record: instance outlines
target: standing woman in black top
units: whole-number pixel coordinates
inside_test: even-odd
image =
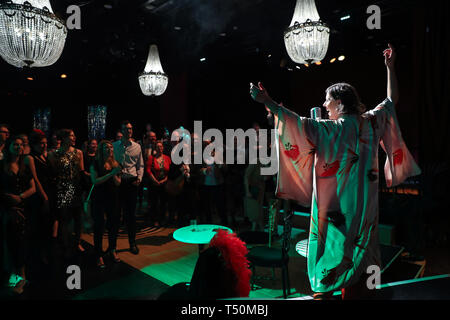
[[[92,183],[95,185],[92,193],[93,202],[94,238],[94,245],[97,256],[97,265],[100,269],[105,267],[103,257],[102,240],[105,227],[105,221],[104,216],[107,215],[106,225],[108,229],[108,248],[107,252],[114,262],[121,262],[116,251],[116,244],[119,226],[120,215],[119,208],[119,197],[118,193],[121,180],[121,173],[122,169],[120,165],[114,158],[114,149],[111,141],[104,140],[99,143],[95,161],[90,165],[90,174]]]
[[[82,192],[81,181],[84,170],[83,155],[82,151],[74,147],[76,139],[74,132],[70,129],[62,129],[57,133],[57,138],[61,140],[61,144],[59,148],[49,153],[48,157],[55,179],[56,194],[55,197],[55,208],[56,218],[58,221],[65,252],[65,257],[69,258],[72,252],[69,244],[70,240],[69,222],[72,218],[74,221],[74,226],[76,250],[83,253],[85,250],[81,245],[81,221],[82,203],[81,194]]]
[[[23,140],[17,137],[7,142],[4,159],[0,161],[0,207],[2,244],[1,248],[2,270],[8,274],[20,276],[21,280],[16,283],[13,291],[19,294],[23,293],[23,288],[26,283],[25,267],[26,257],[26,238],[28,221],[27,206],[26,200],[35,193],[35,184],[28,166],[25,165],[23,154]],[[2,251],[6,248],[6,252]]]
[[[31,236],[32,242],[40,254],[40,257],[44,263],[48,263],[47,258],[51,236],[56,237],[57,233],[54,225],[55,219],[51,214],[49,197],[50,198],[54,192],[51,192],[52,178],[50,167],[47,157],[47,139],[44,132],[35,128],[30,135],[30,143],[31,151],[29,155],[25,157],[25,162],[30,168],[31,173],[35,182],[36,188],[36,192],[30,200],[32,205],[31,226]]]

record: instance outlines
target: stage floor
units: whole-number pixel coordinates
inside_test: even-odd
[[[117,248],[123,263],[125,263],[146,275],[161,282],[169,287],[181,282],[190,282],[199,254],[198,245],[182,243],[173,239],[173,233],[177,227],[145,227],[137,233],[137,242],[140,252],[137,256],[130,253],[126,232],[121,232],[117,244]],[[291,282],[291,297],[299,297],[311,294],[306,276],[306,260],[295,251],[295,241],[306,237],[306,231],[293,228],[292,234],[293,244],[290,253],[289,269]],[[281,283],[281,270],[275,269],[275,279],[260,279],[255,282],[255,290],[250,291],[250,298],[262,299],[283,298],[283,293]],[[258,267],[256,271],[257,275],[266,278],[272,278],[272,269]],[[83,234],[82,239],[92,245],[93,239],[91,234]],[[77,298],[93,298],[87,292]],[[104,238],[104,249],[106,249],[107,240]],[[153,297],[158,294],[154,292],[148,295]],[[273,246],[279,246],[279,242],[275,242]],[[281,233],[281,226],[279,232]]]
[[[118,253],[122,261],[117,264],[105,258],[106,268],[102,270],[96,268],[92,234],[86,233],[81,236],[86,250],[84,254],[78,254],[69,260],[60,259],[52,264],[46,265],[41,264],[30,271],[29,284],[22,296],[18,297],[7,295],[4,291],[2,297],[24,300],[45,300],[49,299],[68,300],[102,300],[106,299],[145,300],[155,300],[172,285],[182,282],[190,282],[199,253],[198,246],[179,242],[173,239],[173,232],[178,228],[174,226],[162,227],[146,227],[142,216],[137,217],[138,226],[137,242],[140,252],[137,256],[130,253],[126,231],[121,228],[117,244]],[[291,293],[288,298],[296,298],[307,297],[312,294],[307,276],[306,259],[298,254],[295,250],[295,244],[307,237],[307,231],[300,229],[292,228],[289,270]],[[256,267],[256,274],[267,279],[257,279],[255,289],[250,292],[250,299],[277,299],[283,297],[281,281],[281,270],[275,268],[275,278],[271,280],[273,269]],[[416,275],[416,269],[410,275],[406,274],[405,268],[390,261],[395,257],[396,261],[400,260],[399,249],[391,247],[381,251],[385,253],[384,262],[392,264],[386,272],[386,277],[382,277],[382,283],[402,280],[413,279]],[[448,273],[449,257],[441,252],[440,256],[433,255],[434,260],[428,261],[423,276]],[[68,265],[76,265],[80,267],[81,277],[81,288],[71,290],[67,289],[67,279],[71,276],[67,272]],[[237,217],[238,225],[232,230],[237,233],[248,230],[249,225],[244,225],[242,217]],[[433,274],[432,270],[438,264],[440,268],[438,273]],[[105,234],[103,244],[105,250],[107,245],[107,238]],[[275,241],[274,246],[280,246],[279,241]],[[281,225],[278,232],[282,232]]]

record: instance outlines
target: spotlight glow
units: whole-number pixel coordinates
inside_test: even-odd
[[[350,15],[348,15],[341,17],[340,20],[342,21],[350,19]]]
[[[338,59],[339,61],[343,61],[345,58],[344,54],[343,56],[342,54]]]
[[[320,61],[315,62],[316,65],[321,65],[323,63]]]
[[[206,58],[201,58],[200,61],[202,62],[206,61]]]
[[[336,58],[332,58],[330,61],[330,63],[334,63],[336,60]]]
[[[35,79],[32,77],[27,77],[26,79],[30,81],[33,81]]]
[[[67,77],[67,75],[65,74],[61,74],[61,78],[64,79],[68,78]]]

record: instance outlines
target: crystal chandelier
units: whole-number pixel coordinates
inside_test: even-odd
[[[31,0],[27,1],[19,0],[8,0],[4,3],[0,4],[0,55],[8,63],[17,67],[42,67],[52,65],[59,59],[64,47],[67,34],[67,29],[63,20],[59,19],[53,12],[49,0]]]
[[[328,47],[330,30],[328,26],[320,20],[320,19],[314,0],[297,0],[293,17],[290,25],[284,33],[285,46],[290,57],[294,62],[304,64],[305,62],[309,64],[320,61],[325,57]]]
[[[156,45],[151,45],[146,65],[143,73],[139,74],[139,81],[141,89],[144,95],[149,96],[155,95],[156,96],[162,95],[165,91],[167,87],[168,83],[168,76],[164,72],[160,60],[157,47]]]

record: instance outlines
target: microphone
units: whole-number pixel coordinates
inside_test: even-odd
[[[322,119],[321,114],[321,108],[319,107],[315,107],[310,110],[311,118],[316,120],[320,120]]]

